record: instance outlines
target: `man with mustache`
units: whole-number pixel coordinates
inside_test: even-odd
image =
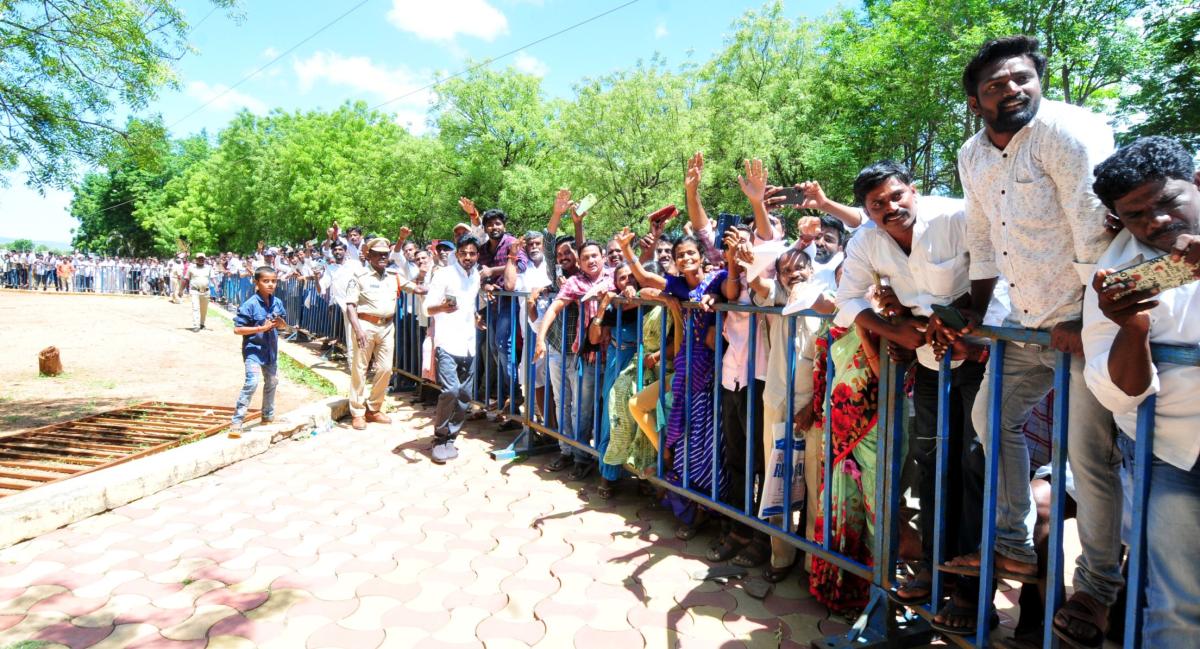
[[[1141,646],[1168,649],[1195,646],[1200,622],[1200,568],[1186,543],[1200,536],[1200,440],[1200,406],[1196,399],[1200,378],[1199,367],[1153,361],[1149,343],[1196,347],[1200,340],[1200,285],[1194,282],[1166,290],[1135,290],[1126,283],[1104,281],[1117,268],[1168,254],[1190,266],[1194,278],[1200,276],[1200,181],[1191,154],[1177,142],[1163,137],[1148,137],[1124,147],[1096,168],[1095,191],[1125,226],[1096,265],[1099,269],[1084,297],[1083,341],[1087,362],[1085,379],[1100,401],[1116,415],[1126,460],[1132,466],[1138,407],[1151,395],[1156,395],[1152,457],[1148,467],[1149,495],[1146,510],[1148,531],[1146,607]]]
[[[1078,527],[1082,550],[1074,577],[1075,594],[1055,617],[1055,632],[1072,644],[1097,647],[1103,641],[1107,612],[1121,588],[1120,555],[1121,494],[1118,470],[1122,458],[1113,438],[1111,417],[1084,383],[1082,346],[1080,338],[1083,288],[1091,282],[1093,266],[1108,245],[1104,207],[1092,190],[1092,169],[1113,151],[1113,132],[1101,118],[1082,108],[1042,98],[1040,85],[1047,64],[1033,37],[1013,36],[985,42],[962,75],[968,108],[986,125],[961,147],[957,163],[965,194],[970,259],[971,305],[964,313],[968,327],[956,330],[934,318],[931,325],[942,340],[955,341],[980,323],[1000,275],[1006,279],[1013,308],[1006,325],[1052,330],[1050,348],[1029,344],[1008,344],[1001,379],[1004,399],[1000,430],[996,557],[996,574],[1027,579],[1038,574],[1032,533],[1036,515],[1030,491],[1030,461],[1022,426],[1030,411],[1051,390],[1057,352],[1072,353],[1067,442],[1079,514]],[[973,411],[974,427],[987,448],[990,377],[985,377]],[[979,552],[958,557],[947,565],[953,570],[978,573]]]
[[[834,324],[845,327],[859,325],[899,347],[916,352],[914,397],[915,423],[908,438],[918,470],[918,494],[920,502],[921,566],[915,576],[896,591],[901,600],[914,603],[928,600],[932,586],[931,567],[935,533],[936,440],[938,436],[939,359],[943,352],[930,345],[925,331],[934,306],[969,304],[967,222],[962,199],[918,195],[907,170],[893,161],[881,161],[861,170],[853,185],[854,195],[875,227],[860,229],[848,244],[836,301],[838,309]],[[982,499],[982,456],[972,450],[975,433],[969,416],[985,370],[979,346],[962,344],[954,352],[950,377],[949,461],[945,478],[946,546],[953,557],[976,549],[980,540]],[[956,584],[957,599],[972,604],[978,585],[965,578]],[[938,625],[939,630],[951,633],[968,633],[974,630],[971,618]],[[875,312],[867,298],[874,285],[881,299],[882,313]],[[882,290],[876,285],[881,279],[888,282]]]

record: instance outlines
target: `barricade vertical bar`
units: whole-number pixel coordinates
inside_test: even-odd
[[[720,481],[721,415],[722,362],[723,342],[723,314],[722,310],[715,310],[714,380],[712,389],[713,399],[712,409],[713,413],[712,431],[713,441],[711,455],[710,480],[710,497],[715,501],[720,501],[719,486]]]
[[[790,533],[792,529],[793,520],[792,505],[792,492],[794,476],[794,457],[795,449],[794,426],[795,397],[794,392],[795,370],[795,357],[794,344],[797,322],[795,317],[788,317],[786,327],[786,379],[785,383],[787,390],[785,418],[785,442],[783,463],[784,471],[783,517],[784,523],[784,530]]]
[[[643,306],[639,303],[636,308],[635,340],[637,345],[636,356],[637,369],[636,370],[636,390],[633,392],[640,392],[644,386],[644,357],[645,353],[643,323]],[[666,351],[660,351],[660,359]],[[616,407],[621,407],[625,404],[615,404]],[[610,404],[610,408],[615,406]]]
[[[1147,511],[1153,456],[1152,452],[1155,421],[1156,396],[1152,393],[1139,405],[1135,436],[1130,548],[1128,561],[1129,569],[1123,647],[1133,648],[1142,647],[1143,608],[1146,580],[1147,542]]]
[[[595,352],[593,357],[596,361],[592,363],[593,381],[593,397],[591,407],[593,411],[592,426],[590,437],[590,446],[594,449],[599,449],[599,443],[600,417],[602,413],[601,405],[605,396],[599,393],[602,391],[602,375],[601,371],[602,365],[600,362],[601,355],[599,352]]]
[[[949,439],[951,379],[951,353],[945,353],[939,364],[938,383],[938,408],[937,413],[934,508],[933,552],[931,563],[933,579],[931,589],[931,610],[936,611],[937,603],[941,602],[944,583],[944,576],[938,567],[944,562],[945,546],[945,475],[949,467]],[[963,444],[970,443],[965,439]]]
[[[575,354],[575,363],[572,370],[576,378],[575,387],[572,394],[574,423],[572,437],[576,442],[580,441],[582,422],[582,391],[584,380],[584,358],[583,353]],[[584,313],[583,304],[581,300],[578,306],[579,312],[575,335],[579,351],[583,351],[583,341],[582,336],[586,335],[587,326],[583,319]]]
[[[991,592],[990,585],[994,578],[994,550],[996,534],[997,485],[1002,428],[1003,355],[1006,349],[1006,341],[997,339],[992,342],[990,353],[990,372],[989,436],[985,467],[982,539],[980,553],[980,583],[977,616],[976,646],[986,647],[990,628],[989,621],[992,605],[989,596]]]
[[[684,386],[684,408],[682,420],[683,426],[683,465],[682,486],[686,489],[690,489],[690,447],[689,440],[691,429],[691,391],[692,386],[691,377],[691,363],[694,332],[694,313],[693,309],[688,309],[685,324],[686,333],[685,337],[686,347]],[[673,407],[678,407],[678,404],[673,404]]]
[[[1062,605],[1064,562],[1062,544],[1066,498],[1067,422],[1069,407],[1070,368],[1071,354],[1059,352],[1057,356],[1054,377],[1053,423],[1051,441],[1051,500],[1049,518],[1049,529],[1043,636],[1043,647],[1056,647],[1057,639],[1053,633],[1053,616]]]
[[[491,371],[492,367],[491,342],[494,328],[492,303],[485,303],[484,314],[485,327],[484,336],[484,348],[481,350],[484,361],[484,382],[483,380],[484,393],[483,406],[485,411],[490,407]]]
[[[832,501],[831,490],[833,465],[832,440],[832,415],[830,406],[832,393],[832,388],[835,378],[835,365],[832,354],[833,338],[832,333],[827,331],[825,335],[826,343],[826,370],[825,393],[823,402],[823,445],[824,465],[823,470],[825,487],[822,491],[822,515],[825,528],[822,535],[822,547],[827,552],[831,550],[831,538],[830,527],[832,523]]]
[[[542,409],[542,424],[549,428],[549,411],[553,393],[551,375],[550,351],[547,344],[545,355],[543,359],[544,377]],[[531,350],[530,355],[530,364],[534,365],[532,352],[536,343],[529,345]],[[561,433],[561,419],[556,419],[556,425]],[[531,342],[537,337],[536,333],[531,336]],[[557,398],[561,401],[561,395]]]
[[[510,340],[508,359],[509,369],[506,374],[509,378],[509,416],[515,416],[517,412],[516,404],[519,387],[519,373],[517,361],[517,345],[520,319],[517,310],[518,301],[516,297],[508,296]]]
[[[901,491],[900,480],[905,457],[904,448],[904,439],[907,416],[905,409],[906,402],[904,388],[907,366],[891,363],[889,388],[891,392],[891,409],[889,414],[886,456],[888,460],[886,475],[887,483],[884,493],[886,500],[877,501],[876,505],[877,511],[883,511],[884,544],[883,552],[878,560],[888,581],[880,585],[885,587],[889,584],[894,574],[898,543],[898,525]]]
[[[884,486],[887,482],[885,473],[887,469],[887,432],[894,411],[892,402],[893,392],[890,388],[893,368],[889,355],[886,351],[887,341],[881,339],[879,355],[880,374],[878,384],[878,412],[876,430],[876,471],[874,533],[872,540],[872,554],[874,558],[873,583],[877,586],[885,586],[889,579],[882,559],[884,552],[884,527],[882,518],[879,514],[884,498]]]
[[[662,357],[658,366],[658,383],[659,387],[658,398],[658,407],[665,410],[666,406],[666,396],[671,387],[666,384],[666,374],[667,354],[669,350],[668,341],[668,323],[673,316],[668,305],[662,304],[663,316],[660,322],[661,327]],[[654,418],[658,441],[656,465],[656,476],[661,480],[664,475],[664,458],[665,436],[657,424],[657,411]],[[674,366],[676,374],[679,368]],[[677,346],[680,341],[675,341]]]
[[[567,370],[567,364],[568,350],[566,330],[567,313],[564,308],[559,319],[560,334],[560,394],[555,395],[558,407],[557,423],[560,431],[568,429],[566,413],[567,400],[564,396],[568,389]]]
[[[753,404],[762,402],[755,399],[756,373],[755,363],[757,351],[757,327],[758,315],[749,314],[749,346],[747,364],[747,380],[748,398],[747,403],[752,405],[746,408],[746,440],[745,449],[746,465],[745,470],[743,511],[748,516],[756,515],[753,511],[753,489],[756,466],[755,449],[757,440],[755,434],[755,421]],[[769,430],[764,434],[770,434]]]

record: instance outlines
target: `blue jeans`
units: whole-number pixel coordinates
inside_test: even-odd
[[[491,377],[498,391],[497,402],[502,405],[505,399],[511,398],[510,392],[513,388],[513,375],[516,371],[512,365],[511,353],[514,343],[513,297],[500,296],[489,306],[490,316],[488,323],[492,331],[489,343],[495,372],[497,376]],[[514,400],[519,402],[520,395],[516,394]]]
[[[568,365],[567,371],[573,382],[572,392],[576,397],[572,417],[574,438],[581,443],[590,444],[593,437],[592,433],[597,416],[597,410],[603,412],[597,401],[597,365],[595,361],[589,362],[578,356],[577,370]],[[572,453],[576,462],[592,462],[592,455],[581,449],[573,448]],[[601,374],[603,368],[599,367]]]
[[[1111,414],[1099,403],[1084,382],[1082,356],[1071,359],[1067,432],[1067,447],[1078,506],[1077,524],[1082,552],[1077,561],[1074,582],[1076,589],[1086,592],[1108,607],[1113,604],[1123,583],[1120,568],[1120,530],[1122,499],[1119,472],[1122,456],[1116,445]],[[996,551],[1006,557],[1031,563],[1036,562],[1032,534],[1036,516],[1030,489],[1030,460],[1023,429],[1030,412],[1051,388],[1057,352],[1034,345],[1021,346],[1010,343],[1006,347],[1003,363],[1000,454],[997,480]],[[990,364],[974,402],[972,415],[973,425],[987,453],[990,430]]]
[[[471,400],[471,394],[475,371],[475,356],[460,357],[452,355],[440,348],[436,349],[438,381],[441,387],[433,419],[435,444],[452,442],[461,429],[466,419],[467,408]]]
[[[1142,646],[1148,649],[1194,648],[1200,635],[1200,563],[1196,562],[1190,542],[1200,537],[1200,464],[1186,471],[1153,457],[1149,473],[1150,488],[1147,506],[1147,577]],[[1127,469],[1126,486],[1131,489],[1134,472],[1134,441],[1122,434],[1118,442],[1124,452],[1124,461]]]
[[[574,403],[573,397],[574,393],[573,388],[575,374],[576,356],[570,353],[564,354],[558,350],[547,345],[547,357],[550,382],[556,417],[558,431],[568,437],[573,437],[574,423],[573,409]],[[559,441],[560,450],[563,455],[571,455],[573,447],[568,443]],[[566,359],[566,366],[564,369],[564,359]]]
[[[247,358],[245,362],[245,382],[237,400],[236,407],[232,420],[233,426],[240,426],[244,420],[248,408],[255,391],[261,381],[263,386],[262,403],[262,419],[272,419],[274,415],[274,400],[276,388],[278,383],[277,374],[277,363],[262,364],[253,359]]]

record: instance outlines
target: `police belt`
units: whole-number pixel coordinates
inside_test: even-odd
[[[391,323],[394,317],[393,315],[385,316],[378,316],[362,313],[358,313],[358,318],[378,326],[385,326]]]

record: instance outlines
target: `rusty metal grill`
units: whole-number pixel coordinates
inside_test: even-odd
[[[86,417],[0,437],[0,498],[32,488],[119,464],[213,435],[229,425],[234,408],[227,407],[157,402],[148,402],[129,407],[98,413]],[[248,411],[246,422],[256,421],[260,416],[260,411]]]

